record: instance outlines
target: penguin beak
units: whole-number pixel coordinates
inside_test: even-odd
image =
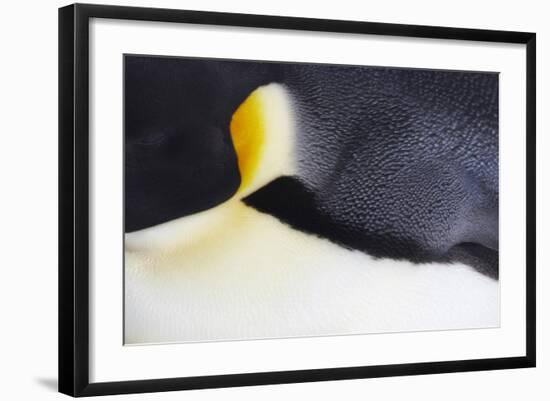
[[[233,144],[237,157],[241,183],[236,195],[241,199],[264,186],[279,176],[295,174],[295,123],[293,106],[288,92],[281,84],[270,84],[265,86],[261,86],[254,90],[235,111],[230,122],[230,131]]]

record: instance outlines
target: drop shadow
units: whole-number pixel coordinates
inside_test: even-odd
[[[35,378],[35,380],[38,384],[47,389],[51,391],[57,392],[58,390],[58,382],[57,378],[53,378],[49,377],[50,378]]]

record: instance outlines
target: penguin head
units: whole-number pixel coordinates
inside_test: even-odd
[[[240,180],[240,184],[229,198],[201,211],[186,214],[154,226],[145,228],[132,232],[127,232],[125,242],[127,250],[161,250],[165,251],[195,247],[209,237],[210,233],[217,232],[229,221],[233,223],[238,220],[242,209],[241,200],[282,176],[295,174],[295,130],[293,108],[290,94],[283,85],[273,83],[256,87],[235,110],[228,124],[228,130]]]
[[[125,55],[124,65],[125,207],[125,232],[141,230],[210,209],[233,198],[246,196],[273,177],[284,163],[271,156],[272,151],[279,155],[289,153],[277,151],[288,144],[289,133],[276,132],[280,129],[290,129],[288,96],[283,88],[270,83],[282,81],[280,65],[272,63],[257,63],[165,57],[156,58],[134,55]],[[273,140],[269,137],[275,133],[280,134]]]

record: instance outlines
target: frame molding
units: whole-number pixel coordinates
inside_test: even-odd
[[[181,390],[350,379],[533,367],[536,365],[536,187],[535,172],[536,160],[536,33],[348,21],[147,8],[80,4],[74,4],[59,9],[59,264],[58,268],[59,298],[59,348],[58,359],[59,391],[72,396],[87,396]],[[526,355],[517,357],[322,369],[254,373],[97,383],[89,383],[89,330],[88,251],[89,207],[88,100],[89,18],[141,20],[244,27],[315,31],[442,39],[526,44],[526,85],[527,203]]]

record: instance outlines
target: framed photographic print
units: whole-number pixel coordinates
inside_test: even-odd
[[[59,391],[70,395],[83,396],[529,367],[535,364],[535,34],[531,33],[176,10],[76,4],[59,9],[59,229]]]

